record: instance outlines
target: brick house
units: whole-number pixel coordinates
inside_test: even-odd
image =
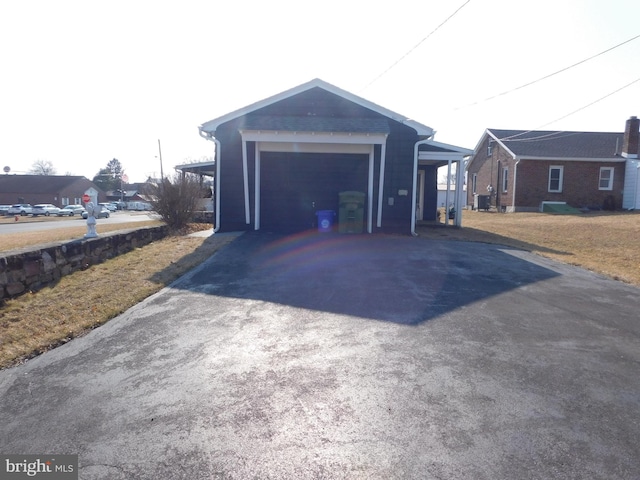
[[[37,175],[8,175],[0,175],[0,204],[29,203],[33,205],[41,203],[50,203],[60,207],[70,204],[80,204],[83,194],[88,194],[94,203],[107,201],[105,193],[91,181],[83,176]]]
[[[202,137],[215,143],[215,231],[254,230],[298,232],[315,228],[319,212],[332,211],[339,215],[341,207],[340,194],[355,191],[363,197],[362,214],[362,233],[393,232],[414,233],[417,220],[435,220],[437,212],[437,171],[439,167],[461,162],[473,151],[435,141],[433,129],[318,79],[308,82],[202,124],[199,128]],[[451,195],[456,207],[461,207],[465,199]],[[460,179],[457,191],[462,191]],[[460,215],[454,221],[459,225]]]
[[[562,202],[577,208],[631,209],[640,208],[638,162],[639,119],[632,117],[626,121],[625,133],[556,131],[535,131],[487,129],[476,146],[473,156],[467,165],[467,206],[478,206],[478,196],[489,196],[490,205],[500,211],[539,211],[543,202]]]

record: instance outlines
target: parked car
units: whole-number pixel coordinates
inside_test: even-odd
[[[107,209],[111,212],[113,212],[117,210],[117,208],[115,204],[111,203],[99,203],[102,207]]]
[[[19,215],[23,216],[31,214],[33,208],[31,204],[14,204],[7,210],[7,214],[10,215]]]
[[[63,207],[57,214],[59,216],[73,216],[77,214],[81,216],[85,209],[82,205],[75,204],[71,204]]]
[[[101,209],[99,213],[94,216],[97,218],[109,218],[110,214],[109,210],[99,205]],[[86,210],[82,212],[82,218],[84,219],[88,219],[88,213]]]
[[[52,204],[38,204],[33,206],[31,214],[35,217],[40,215],[49,216],[53,214],[57,214],[60,210],[60,208]]]
[[[7,215],[8,209],[12,206],[10,205],[0,205],[0,215]]]

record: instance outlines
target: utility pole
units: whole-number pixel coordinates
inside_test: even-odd
[[[158,139],[158,144],[159,156],[160,166],[161,180],[163,181],[164,178],[163,173],[163,166],[162,161],[161,146],[160,139]]]

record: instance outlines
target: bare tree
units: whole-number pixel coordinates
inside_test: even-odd
[[[28,173],[35,175],[56,175],[56,170],[51,161],[38,159],[32,165]]]
[[[171,230],[178,231],[187,225],[192,219],[197,207],[197,201],[204,196],[202,187],[197,176],[190,174],[184,174],[176,173],[172,176],[166,177],[157,183],[147,185],[144,192],[148,197],[153,208],[161,217]]]
[[[442,185],[446,185],[447,183],[447,173],[446,169],[441,169],[439,172],[438,179],[438,183]],[[456,184],[456,181],[457,175],[455,171],[453,171],[450,176],[449,181],[450,179],[449,183],[452,185]]]

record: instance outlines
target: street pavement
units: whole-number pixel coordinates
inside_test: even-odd
[[[247,232],[177,282],[89,334],[15,368],[0,372],[0,454],[79,454],[80,479],[577,479],[640,479],[640,289],[522,251],[494,245],[383,235],[346,236],[312,233],[289,236]]]
[[[80,214],[73,217],[24,217],[18,217],[17,221],[13,220],[14,216],[8,217],[0,217],[0,235],[11,235],[25,233],[44,231],[82,226],[86,226],[87,220],[83,219]],[[101,225],[110,224],[140,222],[159,219],[155,212],[118,211],[111,214],[109,218],[97,218],[97,228],[99,234]]]

